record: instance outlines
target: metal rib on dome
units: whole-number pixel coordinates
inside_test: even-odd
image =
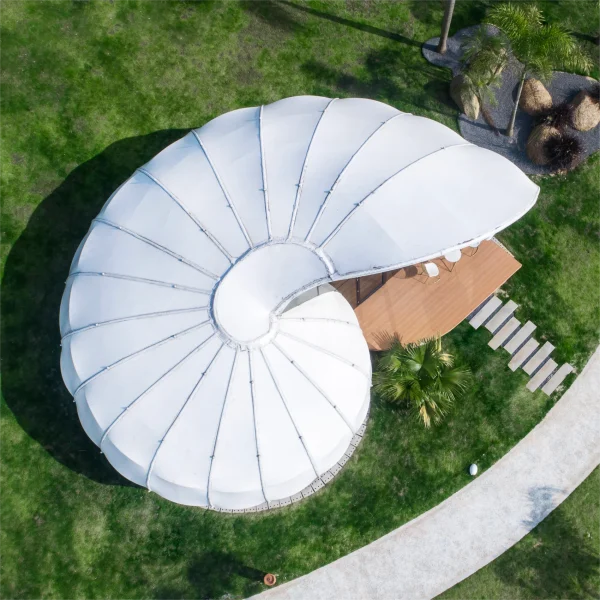
[[[486,238],[516,220],[534,204],[538,190],[515,166],[496,154],[469,144],[449,128],[371,100],[294,97],[258,108],[228,112],[169,146],[125,182],[103,207],[75,255],[61,306],[62,372],[85,430],[121,474],[174,502],[242,513],[291,503],[321,487],[339,471],[362,436],[369,405],[371,365],[368,349],[352,307],[326,282],[413,264]]]

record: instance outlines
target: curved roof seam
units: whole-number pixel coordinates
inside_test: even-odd
[[[327,111],[339,98],[335,98],[330,100],[322,112],[316,124],[307,148],[297,186],[296,192],[287,238],[288,240],[292,238],[294,228],[301,196],[305,173],[307,169],[309,155],[319,127]]]
[[[205,156],[221,189],[224,196],[236,220],[241,231],[245,238],[249,248],[253,248],[254,244],[238,212],[234,202],[233,202],[229,193],[224,184],[205,146],[196,131],[192,129],[192,133],[197,141]]]
[[[331,401],[329,397],[308,375],[297,363],[297,362],[290,358],[288,354],[287,354],[274,339],[273,344],[279,351],[319,393],[335,411],[340,417],[353,435],[355,433],[352,427],[345,417],[335,404]]]
[[[467,143],[459,143],[441,147],[425,155],[420,157],[404,166],[375,187],[372,191],[359,201],[350,211],[338,224],[327,237],[318,247],[321,248],[328,244],[343,227],[345,224],[358,209],[371,197],[386,184],[400,174],[421,161],[448,149],[467,146],[473,146],[473,144]]]
[[[315,465],[315,463],[310,453],[302,435],[290,411],[284,396],[281,390],[279,383],[274,374],[270,364],[262,348],[261,347],[260,352],[276,389],[284,407],[304,449],[316,477],[320,479],[320,475]]]
[[[138,283],[142,283],[150,285],[156,285],[195,293],[199,293],[207,295],[211,295],[213,291],[163,281],[115,273],[107,272],[83,271],[76,271],[69,274],[68,278],[79,276],[98,276],[119,279],[126,280]]]
[[[192,356],[203,348],[215,335],[214,333],[197,346],[181,359],[167,371],[164,373],[139,395],[115,418],[105,431],[100,441],[100,447],[102,450],[102,445],[107,437],[114,427],[129,411],[131,409],[152,390],[169,376],[179,367]]]
[[[399,113],[391,117],[384,121],[369,135],[352,155],[338,175],[336,179],[329,190],[327,191],[326,196],[304,240],[308,241],[321,218],[324,213],[327,204],[331,196],[349,167],[354,160],[373,137],[385,126],[391,121],[401,116],[413,116],[409,113]]]
[[[362,371],[356,364],[351,361],[340,356],[327,349],[311,343],[301,338],[287,332],[280,330],[278,333],[306,346],[330,356],[349,366],[357,371],[367,379],[370,379],[370,375]]]
[[[263,188],[265,207],[265,211],[267,223],[268,240],[272,240],[272,228],[270,206],[268,192],[267,173],[266,162],[263,138],[263,110],[264,106],[261,105],[259,112],[259,144],[261,164],[261,169]]]
[[[256,450],[256,454],[258,470],[262,494],[265,502],[268,502],[265,492],[263,479],[259,445],[255,403],[255,385],[253,371],[252,350],[248,350],[249,375],[250,379],[250,390],[252,409],[255,440]]]
[[[96,323],[72,330],[64,334],[61,339],[61,342],[67,338],[80,333],[100,327],[135,320],[142,320],[147,318],[160,317],[173,314],[183,314],[192,312],[196,312],[209,309],[208,305],[203,306],[179,309],[174,309],[149,313],[146,313],[113,319]]]
[[[217,426],[211,455],[206,487],[207,493],[207,503],[210,508],[212,505],[210,498],[210,489],[212,470],[216,453],[219,437],[222,422],[228,398],[229,398],[230,389],[237,364],[238,358],[241,351],[236,348],[227,385],[224,396],[218,423]]]
[[[114,229],[125,233],[140,241],[149,245],[182,263],[187,265],[208,277],[216,281],[220,280],[220,276],[216,275],[184,257],[149,238],[120,225],[119,225],[101,217],[97,217],[92,221],[103,224]]]
[[[191,400],[196,394],[201,385],[205,380],[206,377],[217,358],[223,347],[222,342],[210,362],[202,374],[192,390],[165,433],[159,443],[148,467],[146,478],[146,486],[148,490],[152,490],[149,485],[154,465],[158,458],[160,449],[161,449],[168,435],[178,421],[185,408]]]
[[[105,367],[81,383],[74,392],[74,396],[84,387],[101,375],[148,351],[159,347],[183,336],[210,323],[211,321],[207,320],[180,331],[175,334],[172,334],[166,337],[140,349],[128,355]]]
[[[164,191],[186,214],[196,225],[200,230],[219,250],[229,261],[231,264],[233,257],[218,240],[186,206],[160,181],[143,167],[141,167],[136,170],[143,174],[151,180],[156,185]]]
[[[360,324],[349,321],[327,317],[287,317],[284,312],[281,317],[284,321],[302,321],[317,322],[322,321],[338,323],[348,325],[360,329]]]

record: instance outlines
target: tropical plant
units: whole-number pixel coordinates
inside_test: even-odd
[[[547,125],[555,128],[561,131],[571,124],[571,119],[572,107],[567,103],[561,103],[549,109],[538,115],[534,122],[535,126],[540,125]]]
[[[392,402],[406,402],[427,428],[433,423],[440,423],[455,400],[465,391],[471,376],[468,368],[456,365],[453,356],[443,351],[440,337],[425,340],[420,344],[411,344],[403,345],[398,339],[394,339],[390,348],[384,352],[378,363],[377,369],[374,375],[374,390],[383,398]]]
[[[583,53],[570,33],[560,25],[544,23],[543,16],[539,8],[532,4],[518,4],[506,3],[495,6],[490,10],[487,21],[502,30],[510,41],[513,54],[523,65],[519,77],[519,83],[516,99],[507,131],[509,137],[513,136],[516,116],[525,78],[532,75],[542,80],[551,79],[553,69],[564,69],[588,73],[592,66],[591,58]]]
[[[497,102],[494,90],[501,84],[501,74],[508,61],[508,40],[504,35],[489,31],[487,27],[480,27],[475,34],[466,41],[462,46],[463,53],[461,59],[465,76],[464,80],[470,92],[478,98],[483,116],[490,126],[498,133],[492,118],[487,109],[487,105],[495,106]]]
[[[445,8],[440,39],[437,48],[437,52],[441,54],[445,54],[447,47],[447,41],[454,8],[455,4],[455,0],[445,0]]]

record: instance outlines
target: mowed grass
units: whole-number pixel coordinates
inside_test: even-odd
[[[5,598],[217,598],[227,593],[240,598],[261,590],[261,574],[269,570],[287,581],[357,549],[439,503],[470,480],[465,470],[472,461],[487,469],[535,425],[557,399],[525,391],[526,376],[508,371],[506,356],[487,347],[490,334],[462,325],[445,338],[447,346],[474,371],[474,386],[443,426],[426,431],[404,410],[374,400],[366,439],[341,475],[322,492],[304,503],[268,514],[234,517],[171,504],[122,480],[83,433],[59,371],[58,307],[70,261],[90,222],[107,198],[133,171],[169,143],[221,113],[298,94],[371,97],[456,128],[456,111],[448,95],[449,72],[427,64],[420,54],[420,43],[437,34],[443,11],[442,2],[313,2],[305,4],[254,2],[119,2],[114,3],[14,2],[2,6],[2,335],[2,486],[0,595]],[[598,156],[566,177],[544,180],[537,208],[502,236],[524,266],[506,287],[527,317],[557,346],[557,355],[581,368],[597,343],[599,269]],[[552,17],[589,36],[599,28],[595,2],[548,4]],[[453,28],[474,24],[482,19],[489,2],[458,2]]]

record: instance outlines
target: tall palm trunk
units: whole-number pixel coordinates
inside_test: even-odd
[[[455,4],[455,0],[446,0],[444,16],[442,27],[441,36],[437,48],[437,52],[441,54],[445,54],[447,47],[447,40],[452,17]]]
[[[516,98],[508,128],[507,129],[507,137],[513,137],[514,133],[514,127],[518,108],[523,87],[526,74],[526,70],[523,69],[520,79]]]

